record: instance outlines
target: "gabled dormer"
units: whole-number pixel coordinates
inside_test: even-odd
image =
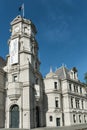
[[[73,67],[70,72],[70,77],[71,79],[78,80],[78,72],[76,68],[77,67]]]

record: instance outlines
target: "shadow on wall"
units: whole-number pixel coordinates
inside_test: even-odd
[[[43,85],[44,87],[44,115],[45,123],[44,128],[46,125],[46,114],[48,110],[48,98],[45,92],[45,85]]]

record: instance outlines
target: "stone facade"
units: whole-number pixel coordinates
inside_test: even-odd
[[[35,26],[33,24],[30,20],[25,19],[20,16],[17,16],[11,23],[11,28],[12,28],[11,32],[11,36],[9,40],[9,52],[10,52],[7,58],[7,64],[5,68],[5,70],[7,73],[8,80],[6,83],[6,90],[7,95],[6,100],[6,106],[5,111],[6,113],[5,128],[13,127],[26,128],[32,128],[42,126],[44,126],[44,122],[43,105],[43,94],[42,77],[41,73],[39,71],[40,62],[38,58],[38,44],[35,38],[36,30]],[[18,109],[18,119],[16,119],[14,113],[13,114],[14,109]],[[16,125],[18,126],[15,126],[14,122],[16,122]],[[15,49],[15,53],[14,51]],[[38,118],[38,122],[37,120]]]
[[[51,71],[47,74],[45,80],[44,78],[45,92],[47,100],[47,107],[45,104],[46,116],[46,126],[50,127],[51,126],[67,126],[71,125],[87,123],[87,89],[85,85],[83,84],[78,80],[77,71],[75,67],[73,69],[69,70],[65,67],[63,66],[59,68],[54,73]]]
[[[0,114],[0,127],[11,128],[28,128],[26,129],[33,128],[42,127],[47,126],[45,127],[65,126],[78,124],[85,123],[87,122],[87,101],[86,86],[83,84],[78,80],[77,71],[75,67],[73,69],[69,70],[65,67],[63,66],[60,68],[55,71],[57,72],[52,72],[52,68],[50,71],[46,76],[43,80],[43,78],[41,73],[40,72],[40,62],[38,56],[38,49],[39,49],[37,41],[35,37],[35,36],[37,32],[35,27],[31,20],[28,20],[19,16],[17,16],[11,23],[11,36],[8,42],[9,48],[9,53],[7,56],[6,63],[5,65],[5,61],[1,58],[0,63]]]

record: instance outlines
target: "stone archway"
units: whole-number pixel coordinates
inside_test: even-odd
[[[19,128],[19,109],[18,105],[12,105],[10,109],[10,128]]]

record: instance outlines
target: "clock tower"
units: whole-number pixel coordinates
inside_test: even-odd
[[[31,20],[27,20],[27,19],[20,17],[22,16],[17,16],[11,23],[11,36],[8,42],[9,48],[9,53],[7,56],[7,64],[4,69],[5,70],[7,75],[6,88],[6,110],[5,128],[28,128],[28,129],[32,128],[41,127],[45,125],[44,119],[43,100],[43,83],[42,76],[39,70],[40,66],[40,62],[38,56],[38,49],[39,49],[37,41],[35,37],[35,36],[37,32],[35,27]]]

